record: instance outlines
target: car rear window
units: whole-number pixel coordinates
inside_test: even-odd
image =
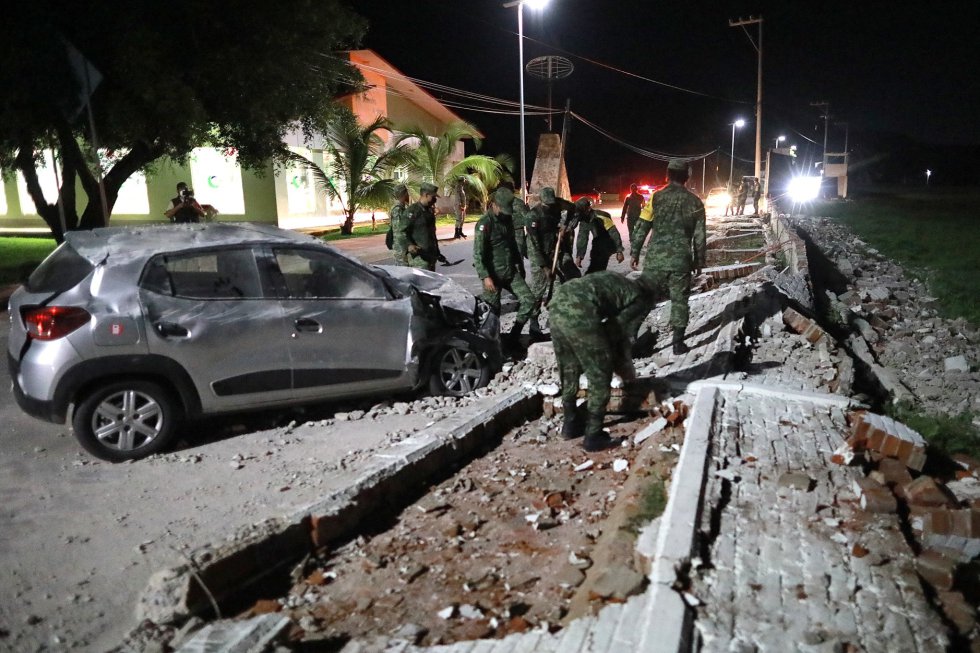
[[[145,289],[161,294],[196,299],[223,299],[262,298],[264,294],[253,252],[249,249],[234,249],[156,256],[149,263],[140,285]]]
[[[92,263],[80,255],[68,243],[62,243],[37,267],[27,280],[26,287],[29,292],[36,293],[46,293],[65,292],[79,283],[95,268]]]

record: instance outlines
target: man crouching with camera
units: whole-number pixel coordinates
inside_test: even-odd
[[[172,223],[198,223],[206,214],[205,210],[201,206],[194,197],[194,193],[185,182],[179,182],[176,187],[177,192],[177,196],[171,199],[171,208],[165,212],[166,217],[170,219]]]

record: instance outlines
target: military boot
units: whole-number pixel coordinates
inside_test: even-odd
[[[673,354],[678,355],[682,355],[689,352],[689,347],[684,342],[685,332],[684,328],[676,327],[673,331]]]
[[[561,431],[561,437],[566,440],[575,439],[584,436],[584,415],[577,405],[577,401],[563,401],[563,423]]]
[[[530,322],[529,332],[531,337],[532,342],[547,340],[542,331],[541,327],[537,318],[533,318]]]
[[[588,452],[595,452],[604,450],[621,444],[622,440],[618,438],[611,438],[602,428],[603,416],[589,413],[585,431],[585,437],[583,443],[584,450]]]

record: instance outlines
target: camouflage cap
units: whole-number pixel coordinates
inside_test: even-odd
[[[670,158],[667,168],[668,170],[683,171],[688,171],[688,163],[686,160],[678,158]]]
[[[550,187],[543,187],[539,193],[539,197],[541,202],[546,205],[553,205],[556,201],[556,194],[554,189]]]
[[[505,187],[500,187],[493,193],[493,200],[500,212],[506,215],[513,215],[513,209],[514,193],[509,189]]]
[[[394,192],[395,197],[400,196],[408,192],[407,186],[404,184],[399,184],[394,187]]]
[[[427,194],[438,195],[438,187],[431,183],[423,182],[420,186],[420,194]]]
[[[588,210],[591,206],[591,200],[587,197],[581,197],[574,203],[579,210],[584,211]]]

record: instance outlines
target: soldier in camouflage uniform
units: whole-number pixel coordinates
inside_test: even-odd
[[[651,201],[641,214],[631,242],[631,264],[634,270],[638,268],[640,254],[645,240],[652,227],[653,233],[641,273],[662,297],[668,290],[671,302],[670,324],[673,328],[673,353],[679,355],[687,352],[688,348],[684,343],[684,337],[689,318],[688,298],[690,294],[692,272],[698,274],[705,264],[706,250],[706,226],[704,205],[696,195],[684,187],[689,175],[687,163],[680,159],[671,159],[668,165],[669,184],[652,196]]]
[[[630,187],[630,193],[625,200],[621,215],[621,223],[625,221],[628,229],[628,237],[631,239],[641,212],[645,205],[645,200],[643,195],[637,192],[637,184],[633,183]]]
[[[556,245],[559,251],[557,270],[558,278],[564,281],[582,276],[572,259],[572,243],[575,226],[574,212],[574,204],[562,198],[557,198],[553,188],[545,187],[540,190],[540,203],[532,209],[527,220],[527,239],[528,257],[532,270],[532,288],[539,299],[543,300],[548,290]],[[561,232],[561,243],[557,243]]]
[[[392,250],[396,265],[408,266],[407,243],[404,231],[409,195],[407,187],[403,184],[399,184],[395,189],[395,196],[398,201],[389,212],[390,230],[392,234]]]
[[[580,267],[586,254],[590,233],[593,241],[590,257],[590,264],[584,275],[605,270],[608,266],[609,258],[615,254],[617,262],[622,262],[624,258],[622,240],[613,220],[607,212],[592,208],[590,200],[584,197],[576,201],[576,220],[579,225],[576,241],[576,255],[575,264]]]
[[[515,339],[529,320],[537,318],[539,303],[520,273],[521,259],[515,236],[515,226],[512,218],[514,194],[507,187],[495,190],[490,208],[477,223],[474,242],[474,265],[484,287],[483,298],[498,315],[501,305],[501,293],[505,288],[517,297],[519,304],[515,322],[510,333],[511,338]]]
[[[561,434],[567,440],[585,435],[583,446],[588,452],[604,449],[616,443],[601,429],[610,395],[610,385],[613,373],[617,372],[627,381],[634,379],[631,350],[641,324],[655,304],[655,293],[647,278],[632,280],[614,272],[604,271],[569,281],[556,289],[549,305],[549,325],[560,374],[564,421]],[[588,382],[587,419],[577,410],[576,403],[580,375],[584,372]]]
[[[420,199],[405,210],[402,232],[406,246],[408,266],[422,268],[431,271],[435,270],[436,262],[444,259],[440,252],[436,235],[435,218],[433,208],[438,197],[438,190],[436,186],[430,183],[422,183],[420,187]]]
[[[526,230],[530,211],[525,201],[515,194],[512,204],[512,213],[515,231],[515,236],[518,250],[522,258],[528,258]]]

